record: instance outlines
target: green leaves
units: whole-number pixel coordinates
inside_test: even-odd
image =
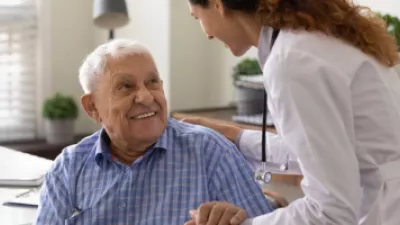
[[[239,76],[248,75],[258,75],[262,74],[262,71],[257,60],[256,59],[246,58],[241,61],[234,67],[234,71],[233,76],[234,83],[237,81]]]
[[[377,13],[377,16],[381,18],[385,21],[387,25],[388,33],[392,35],[396,38],[398,49],[399,53],[400,51],[400,20],[398,17],[387,14],[385,14]]]
[[[65,96],[59,93],[58,93],[53,96],[53,97],[46,100],[43,105],[42,112],[42,116],[45,118],[53,120],[54,119],[73,119],[77,118],[78,114],[78,109],[77,105],[75,101],[72,97],[68,96]]]

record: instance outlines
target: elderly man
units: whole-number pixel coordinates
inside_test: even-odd
[[[220,135],[206,128],[176,121],[167,117],[167,106],[161,79],[151,55],[147,49],[136,42],[127,40],[114,40],[99,47],[86,58],[80,70],[79,79],[85,93],[81,99],[82,106],[90,117],[103,126],[101,130],[86,138],[77,144],[67,147],[55,161],[53,166],[46,176],[42,191],[37,221],[37,225],[48,224],[100,224],[181,225],[190,220],[189,210],[198,208],[200,204],[210,201],[225,201],[237,205],[246,210],[250,217],[264,214],[271,211],[271,206],[254,180],[251,170],[234,145]]]

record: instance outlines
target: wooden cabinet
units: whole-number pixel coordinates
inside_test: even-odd
[[[1,144],[2,146],[10,148],[19,151],[35,155],[52,160],[53,160],[61,153],[64,148],[70,145],[75,144],[81,140],[82,138],[86,136],[87,135],[77,135],[72,143],[69,143],[57,145],[52,145],[45,142],[47,141],[39,139],[37,140],[28,141],[13,143],[7,143]]]

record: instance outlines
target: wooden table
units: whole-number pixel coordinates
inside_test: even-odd
[[[238,126],[244,129],[251,129],[260,130],[263,128],[260,126],[252,125],[237,123],[232,121],[232,117],[236,112],[236,108],[219,108],[217,109],[191,110],[185,111],[177,111],[171,113],[171,117],[180,120],[184,118],[191,118],[198,117],[202,118],[207,119],[216,123],[220,123],[233,125]],[[300,184],[303,177],[302,175],[294,174],[273,174],[273,178],[274,182],[286,184],[292,186],[300,187]],[[276,133],[275,127],[268,127],[267,129],[269,132]]]

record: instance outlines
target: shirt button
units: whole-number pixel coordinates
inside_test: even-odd
[[[126,207],[126,203],[122,203],[120,206],[120,208],[125,208]]]

